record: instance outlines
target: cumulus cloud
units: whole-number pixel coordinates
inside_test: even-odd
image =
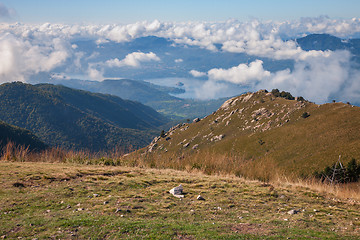
[[[151,52],[147,53],[138,52],[134,52],[129,54],[122,60],[117,59],[119,58],[112,59],[105,62],[105,65],[109,67],[121,67],[126,66],[135,67],[139,67],[142,62],[159,61],[160,61],[160,59],[155,53]]]
[[[95,64],[89,64],[88,68],[86,72],[88,77],[92,80],[100,81],[104,79],[103,74],[104,76],[104,70],[103,68],[97,69]]]
[[[212,69],[208,71],[208,76],[210,80],[217,81],[221,80],[228,81],[233,83],[242,84],[246,84],[252,82],[260,81],[263,79],[267,78],[272,74],[268,71],[264,70],[263,63],[260,59],[255,61],[250,63],[249,65],[245,64],[240,64],[236,66],[229,69]]]
[[[194,77],[202,77],[208,75],[206,73],[195,70],[191,70],[189,73]]]
[[[360,18],[346,19],[333,19],[323,16],[316,18],[303,18],[299,20],[287,21],[265,21],[253,20],[246,22],[231,20],[224,22],[188,22],[178,23],[154,21],[150,22],[146,21],[123,25],[114,24],[102,25],[73,25],[51,24],[47,23],[36,25],[0,22],[0,81],[26,80],[30,75],[43,71],[51,71],[65,64],[72,65],[67,71],[81,71],[94,79],[101,79],[106,68],[123,67],[141,67],[142,62],[160,61],[159,57],[153,52],[146,53],[138,52],[130,53],[123,59],[102,56],[94,49],[93,55],[87,56],[81,52],[81,48],[72,43],[78,39],[87,39],[94,40],[100,49],[103,44],[111,42],[125,42],[141,37],[152,36],[163,37],[175,42],[175,45],[196,46],[213,51],[244,53],[254,56],[278,60],[290,59],[295,63],[294,68],[276,72],[270,72],[265,69],[261,60],[257,60],[247,64],[236,64],[232,67],[227,69],[215,68],[205,72],[200,72],[195,69],[191,70],[190,74],[195,77],[209,77],[204,85],[209,95],[215,96],[218,91],[228,91],[229,84],[236,84],[251,87],[253,91],[262,88],[280,88],[308,98],[315,101],[325,101],[329,98],[343,94],[355,99],[359,98],[359,75],[357,70],[351,67],[351,55],[345,51],[332,52],[328,51],[303,51],[293,39],[312,33],[326,33],[343,38],[360,37]],[[0,4],[0,18],[12,16],[11,10]],[[95,62],[99,59],[109,59],[102,63]],[[181,58],[173,60],[177,63],[183,62]]]
[[[347,51],[343,51],[328,52],[321,54],[310,55],[295,62],[294,70],[287,69],[271,73],[263,68],[263,62],[260,60],[256,60],[248,64],[243,64],[227,69],[212,69],[207,72],[208,80],[197,92],[199,98],[215,98],[224,88],[224,83],[228,82],[242,85],[252,91],[259,89],[270,89],[277,88],[288,91],[297,96],[302,96],[318,103],[323,103],[328,101],[332,98],[345,101],[351,99],[360,103],[359,87],[360,71],[351,67],[351,54]]]
[[[180,59],[175,59],[174,62],[177,63],[182,63],[183,61],[183,59],[179,58]]]
[[[0,36],[0,82],[15,81],[26,81],[28,76],[44,71],[47,72],[62,64],[70,55],[67,44],[60,39],[56,38],[44,45],[34,45],[29,42],[15,37],[10,34]]]

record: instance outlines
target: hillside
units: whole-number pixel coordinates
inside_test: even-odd
[[[346,163],[353,158],[360,160],[360,141],[359,137],[360,129],[360,108],[345,103],[333,103],[318,105],[301,99],[297,100],[289,100],[279,96],[279,92],[274,94],[263,90],[255,93],[248,93],[228,100],[214,113],[198,121],[188,124],[177,125],[161,137],[155,139],[147,148],[142,150],[146,157],[148,165],[181,169],[199,169],[208,173],[225,172],[266,180],[276,176],[299,177],[311,176],[315,171],[319,171],[336,162],[341,154],[341,162]],[[285,97],[290,96],[285,93]]]
[[[72,88],[98,93],[109,94],[117,96],[121,98],[139,102],[150,107],[163,114],[167,117],[175,120],[198,117],[205,116],[216,110],[226,99],[224,98],[213,100],[203,100],[185,99],[173,96],[172,94],[179,94],[184,92],[186,90],[175,87],[165,87],[139,80],[121,79],[106,79],[103,81],[80,80],[76,79],[67,80],[51,78],[45,74],[40,80],[32,81],[35,82],[47,82],[55,84],[58,84]]]
[[[359,239],[360,233],[359,201],[339,199],[330,194],[323,193],[301,186],[294,186],[287,184],[270,184],[233,177],[215,176],[169,170],[81,165],[58,163],[0,162],[0,176],[2,187],[0,191],[0,236],[4,239],[155,239],[313,239]],[[168,191],[179,184],[183,185],[185,196],[181,200],[171,195]],[[199,193],[206,200],[197,200]]]
[[[25,129],[10,125],[2,121],[0,121],[0,153],[4,147],[10,142],[11,142],[16,146],[22,146],[27,147],[31,151],[38,151],[43,150],[47,148],[46,144],[41,141],[33,134],[29,131]]]
[[[43,141],[52,146],[58,146],[69,149],[87,149],[93,151],[108,150],[117,147],[127,148],[131,147],[135,148],[145,146],[156,131],[156,127],[166,123],[167,119],[162,116],[152,109],[139,103],[121,99],[112,95],[97,94],[84,91],[76,90],[61,86],[56,86],[47,84],[33,85],[18,82],[4,84],[0,86],[0,119],[11,124],[30,130],[34,133]]]

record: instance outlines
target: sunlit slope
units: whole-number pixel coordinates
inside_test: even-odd
[[[190,162],[194,165],[194,158],[198,168],[204,169],[203,162],[209,162],[199,156],[213,156],[226,155],[233,165],[232,171],[245,176],[250,168],[267,168],[267,170],[290,176],[309,176],[316,170],[320,170],[337,161],[340,154],[343,164],[353,158],[360,159],[360,109],[349,104],[339,103],[332,103],[319,105],[303,100],[289,100],[264,91],[254,93],[248,93],[228,100],[214,113],[199,121],[175,127],[172,131],[167,132],[162,138],[157,139],[145,150],[149,156],[161,155],[169,159],[183,158],[195,156]],[[251,169],[252,175],[256,175],[256,169]]]

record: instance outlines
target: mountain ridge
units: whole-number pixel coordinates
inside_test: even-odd
[[[254,178],[267,179],[277,174],[289,177],[309,177],[316,171],[320,171],[336,162],[341,154],[343,163],[360,158],[360,139],[358,139],[360,115],[360,108],[349,104],[341,103],[333,103],[318,105],[305,100],[300,97],[290,101],[284,97],[292,95],[284,92],[283,98],[279,93],[262,90],[257,92],[244,94],[227,100],[217,111],[203,119],[196,119],[193,123],[176,125],[161,137],[155,138],[147,148],[138,151],[156,164],[159,159],[170,159],[173,163],[168,162],[163,165],[168,166],[172,164],[181,169],[198,168],[205,172],[214,173],[220,171]],[[181,163],[174,164],[181,159]]]
[[[0,119],[8,123],[30,130],[46,143],[53,147],[59,146],[68,149],[85,149],[93,151],[109,150],[117,147],[128,148],[132,147],[137,148],[146,145],[151,137],[158,131],[156,127],[166,123],[167,119],[162,116],[154,110],[139,103],[123,100],[117,97],[103,94],[97,94],[65,87],[46,84],[33,85],[17,82],[15,83],[8,83],[0,85]],[[140,114],[143,118],[139,118]]]

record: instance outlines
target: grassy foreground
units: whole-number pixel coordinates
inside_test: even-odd
[[[283,184],[271,185],[256,181],[249,181],[235,177],[213,176],[169,170],[99,166],[94,166],[54,163],[4,162],[0,163],[0,237],[8,239],[90,239],[144,239],[297,239],[360,239],[360,206],[358,202],[336,199],[328,194],[324,195],[306,188]],[[181,200],[169,194],[168,190],[180,184],[184,186],[185,198]],[[206,201],[195,200],[200,193]],[[290,214],[293,209],[297,214]]]

